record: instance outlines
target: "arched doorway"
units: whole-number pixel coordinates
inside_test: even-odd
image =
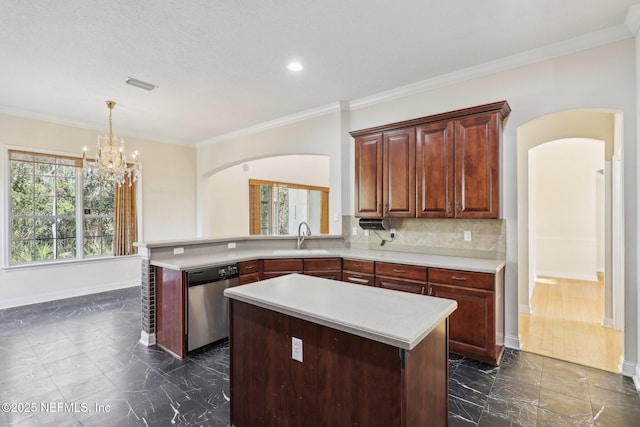
[[[532,296],[539,276],[536,270],[536,250],[540,243],[537,238],[535,219],[533,215],[535,202],[531,201],[532,184],[530,176],[532,167],[531,162],[535,157],[535,149],[555,140],[570,138],[583,138],[604,141],[604,166],[602,171],[604,180],[604,234],[604,271],[603,282],[604,290],[602,324],[619,329],[623,329],[622,297],[623,293],[622,264],[623,255],[620,243],[622,239],[622,212],[618,203],[622,198],[621,184],[614,178],[617,172],[616,162],[621,160],[621,143],[619,139],[621,123],[619,113],[591,110],[573,110],[547,115],[531,121],[519,127],[517,131],[518,187],[518,260],[519,268],[518,279],[519,327],[523,345],[523,350],[527,351],[526,334],[532,332],[525,329],[529,327],[526,316],[535,316],[531,309]],[[595,367],[611,370],[618,370],[617,361]],[[593,365],[589,360],[579,358],[580,354],[572,359],[566,359],[574,362]],[[608,348],[611,344],[604,343],[590,343],[591,348]],[[555,342],[547,345],[563,345],[556,335]],[[539,334],[550,334],[552,330],[535,332]],[[543,354],[558,357],[558,355],[537,351]],[[580,162],[581,158],[574,158],[572,162]],[[579,254],[575,258],[583,262]]]

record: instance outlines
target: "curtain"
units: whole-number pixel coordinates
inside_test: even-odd
[[[137,241],[136,189],[137,187],[137,182],[131,182],[128,177],[126,181],[123,185],[116,185],[115,206],[114,247],[114,255],[116,256],[137,254],[137,248],[132,244]]]

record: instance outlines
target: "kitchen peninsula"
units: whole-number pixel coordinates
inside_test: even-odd
[[[240,276],[239,283],[244,284],[293,273],[324,277],[365,287],[391,289],[402,292],[446,298],[457,301],[458,308],[449,320],[449,347],[451,352],[496,365],[500,363],[504,349],[504,260],[385,250],[356,249],[347,247],[343,236],[313,236],[305,241],[306,249],[295,250],[295,237],[247,236],[234,238],[202,239],[162,242],[147,242],[138,244],[142,258],[142,323],[141,342],[147,345],[159,345],[168,350],[166,325],[176,334],[171,341],[178,344],[169,352],[182,358],[187,357],[186,325],[180,325],[185,316],[183,305],[186,291],[186,274],[192,270],[237,263]],[[168,300],[163,298],[165,289],[176,297],[177,304],[164,305]],[[175,317],[164,317],[168,310],[174,313]]]
[[[447,319],[457,306],[456,301],[352,284],[297,274],[292,274],[224,290],[230,301],[231,422],[237,426],[264,425],[306,425],[312,420],[317,425],[447,426],[448,365]]]

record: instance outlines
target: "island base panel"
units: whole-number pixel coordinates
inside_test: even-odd
[[[231,391],[231,421],[233,426],[295,426],[316,425],[349,426],[359,425],[410,426],[446,426],[448,422],[448,400],[447,319],[443,320],[424,340],[408,353],[403,365],[402,351],[395,347],[235,300],[231,300],[230,347]],[[292,359],[292,336],[302,339],[303,363]]]

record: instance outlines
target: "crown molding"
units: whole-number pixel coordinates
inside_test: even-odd
[[[640,4],[636,4],[638,5],[631,6],[628,11],[625,22],[625,24],[630,31],[634,38],[640,30]]]
[[[339,112],[344,110],[347,105],[343,102],[334,102],[329,104],[290,115],[235,131],[200,141],[195,144],[197,148],[236,138],[253,134],[275,128],[313,118],[322,116],[333,113]]]
[[[100,125],[93,123],[80,121],[76,121],[46,114],[0,105],[0,114],[8,115],[21,118],[42,121],[58,125],[74,127],[87,130],[92,130],[101,133],[105,133],[105,124]],[[152,134],[148,134],[132,132],[125,133],[119,132],[117,133],[124,138],[133,138],[174,145],[184,146],[193,148],[194,144],[192,143],[174,140],[170,141]]]
[[[581,51],[630,38],[629,28],[625,25],[619,25],[568,40],[527,51],[514,55],[457,71],[369,96],[353,100],[349,104],[350,111],[425,92],[431,91],[459,83],[488,76],[496,73],[547,60]]]

